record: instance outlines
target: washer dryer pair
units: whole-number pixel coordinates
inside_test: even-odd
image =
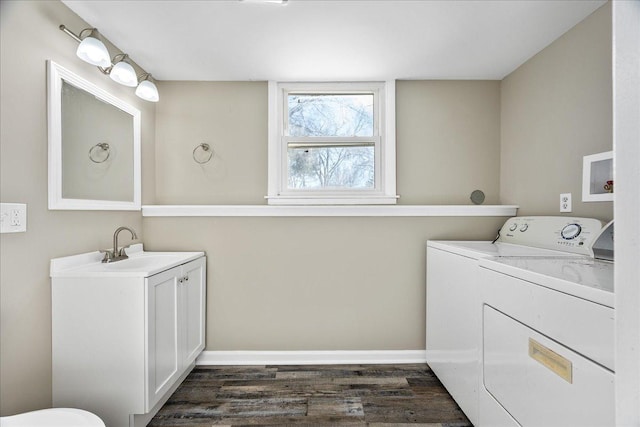
[[[604,223],[596,219],[564,217],[533,216],[509,218],[501,228],[496,241],[427,241],[426,327],[426,356],[428,364],[473,424],[480,426],[479,398],[482,381],[481,351],[482,341],[482,303],[479,285],[479,260],[485,259],[530,258],[562,258],[589,259],[593,258],[592,243],[601,230]]]

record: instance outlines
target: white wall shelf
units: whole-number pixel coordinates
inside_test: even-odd
[[[469,205],[434,205],[352,206],[280,206],[258,205],[146,205],[142,207],[143,217],[489,217],[502,216],[509,217],[517,215],[518,205],[487,205],[483,206]]]
[[[613,158],[613,151],[610,151],[591,155],[584,156],[583,163],[582,202],[614,201],[613,188],[614,171]],[[606,181],[611,181],[611,190],[609,191],[604,187],[610,184]]]

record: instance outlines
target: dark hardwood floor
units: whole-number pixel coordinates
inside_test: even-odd
[[[153,419],[148,427],[157,427],[223,425],[229,426],[284,425],[331,426],[338,425],[379,427],[392,426],[466,427],[472,425],[426,364],[397,365],[334,365],[312,366],[251,366],[243,367],[197,366]]]

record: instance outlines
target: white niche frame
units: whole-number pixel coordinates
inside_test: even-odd
[[[615,181],[613,184],[614,192],[607,192],[604,188],[604,184],[609,180],[614,180],[614,172],[613,151],[609,151],[591,155],[583,156],[582,202],[591,202],[614,201]]]

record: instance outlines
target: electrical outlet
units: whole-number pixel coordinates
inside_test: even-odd
[[[12,209],[11,212],[10,221],[10,225],[13,226],[19,227],[21,225],[20,210],[18,209]]]
[[[0,233],[11,233],[24,232],[26,231],[27,213],[26,214],[27,208],[26,204],[10,203],[0,203]]]
[[[572,212],[572,200],[571,193],[561,193],[560,196],[560,212]]]

